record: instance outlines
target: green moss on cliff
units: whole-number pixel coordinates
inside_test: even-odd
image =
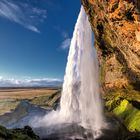
[[[135,132],[140,131],[140,111],[137,109],[132,107],[129,111],[128,115],[125,120],[125,123],[128,129],[133,132],[133,131],[137,131]]]
[[[129,102],[128,101],[124,99],[125,100],[121,101],[120,105],[116,106],[113,111],[113,113],[114,113],[118,116],[122,117],[123,119],[125,116],[125,112],[127,112],[129,104]]]
[[[113,113],[119,117],[123,120],[125,125],[129,130],[133,132],[134,131],[140,131],[140,111],[134,107],[133,106],[133,105],[126,100],[124,99],[125,100],[121,101],[120,105],[115,108],[114,107]]]
[[[130,93],[132,94],[126,92],[126,96],[125,94],[120,92],[120,93],[115,92],[117,93],[115,94],[111,94],[106,96],[106,100],[105,105],[108,111],[110,111],[114,114],[121,119],[124,124],[128,129],[129,131],[134,132],[139,132],[140,130],[140,112],[139,107],[138,103],[139,105],[139,100],[140,98],[136,98],[139,96],[140,96],[140,95],[138,95],[134,92]]]
[[[105,66],[105,61],[106,60],[102,59],[102,65],[100,67],[100,78],[101,84],[104,84],[105,73],[104,69],[105,71],[106,64]]]

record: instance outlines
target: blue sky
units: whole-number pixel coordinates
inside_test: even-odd
[[[50,79],[48,80],[55,79],[62,80],[64,75],[67,58],[68,53],[68,49],[74,28],[80,8],[80,0],[72,0],[68,1],[64,0],[0,0],[0,85],[1,81],[13,79],[19,80],[23,79],[24,80],[31,79],[29,80],[38,79]],[[18,83],[19,81],[15,81]]]

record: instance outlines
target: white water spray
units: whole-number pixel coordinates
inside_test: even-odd
[[[70,123],[76,123],[83,126],[85,128],[89,129],[93,131],[93,133],[99,131],[102,127],[103,124],[102,109],[99,90],[98,71],[98,63],[95,48],[93,48],[93,39],[91,27],[89,23],[88,18],[83,8],[84,7],[82,7],[76,24],[69,52],[68,60],[66,69],[66,73],[64,79],[63,89],[62,94],[60,106],[60,110],[51,112],[51,113],[47,115],[41,120],[38,123],[43,126],[46,122],[46,126],[49,126],[57,124]]]
[[[63,88],[61,100],[61,108],[60,113],[65,120],[68,121],[78,122],[80,123],[85,127],[89,128],[89,127],[93,129],[93,130],[102,128],[101,127],[103,122],[102,111],[101,101],[100,99],[98,75],[99,75],[98,71],[98,62],[96,54],[95,48],[93,48],[93,39],[91,27],[86,14],[82,6],[75,28],[70,48],[66,70],[66,75],[65,73]]]

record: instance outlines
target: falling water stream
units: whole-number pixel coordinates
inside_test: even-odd
[[[101,100],[99,94],[98,68],[98,62],[96,54],[95,48],[93,48],[93,35],[90,24],[88,20],[88,18],[83,8],[84,7],[82,7],[76,24],[71,44],[69,52],[68,60],[66,70],[66,75],[65,73],[63,88],[61,100],[61,105],[60,103],[61,108],[60,113],[62,117],[63,118],[67,121],[77,122],[81,123],[84,127],[91,128],[94,130],[96,129],[100,129],[102,125],[103,118],[102,115],[102,111]]]
[[[46,124],[47,127],[57,126],[59,123],[60,129],[63,124],[67,123],[72,124],[72,123],[77,124],[83,127],[83,128],[92,130],[94,137],[94,139],[102,127],[103,123],[102,107],[101,102],[99,90],[98,71],[98,62],[95,49],[93,46],[93,35],[89,21],[83,7],[81,7],[81,9],[75,28],[73,35],[72,41],[71,42],[66,70],[63,87],[61,100],[60,105],[60,110],[54,111],[53,111],[47,115],[43,118],[36,122],[38,125],[36,126],[43,126]],[[35,125],[35,121],[34,124]]]

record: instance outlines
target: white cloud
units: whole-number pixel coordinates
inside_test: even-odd
[[[42,87],[49,87],[49,86],[53,87],[58,86],[62,86],[63,81],[60,79],[47,78],[37,79],[24,79],[20,80],[12,78],[6,79],[1,77],[0,80],[0,87],[33,87],[37,86]]]
[[[68,38],[69,36],[68,32],[64,31],[62,31],[62,37],[64,38]]]
[[[0,16],[9,20],[13,22],[17,23],[34,32],[35,32],[39,33],[40,32],[38,28],[37,29],[36,24],[39,20],[41,21],[45,19],[46,17],[46,10],[37,8],[27,4],[23,4],[21,0],[20,3],[16,3],[12,1],[6,0],[1,0],[0,3]]]
[[[71,43],[71,39],[69,38],[68,38],[64,40],[61,45],[60,48],[64,50],[69,48]]]
[[[69,37],[69,33],[61,28],[60,26],[54,26],[54,29],[58,31],[61,35],[63,39],[63,41],[60,46],[61,49],[64,50],[68,49],[70,46],[71,42],[71,38]]]
[[[26,27],[32,31],[39,33],[41,32],[37,29],[39,28],[34,27],[36,26],[29,25]]]

